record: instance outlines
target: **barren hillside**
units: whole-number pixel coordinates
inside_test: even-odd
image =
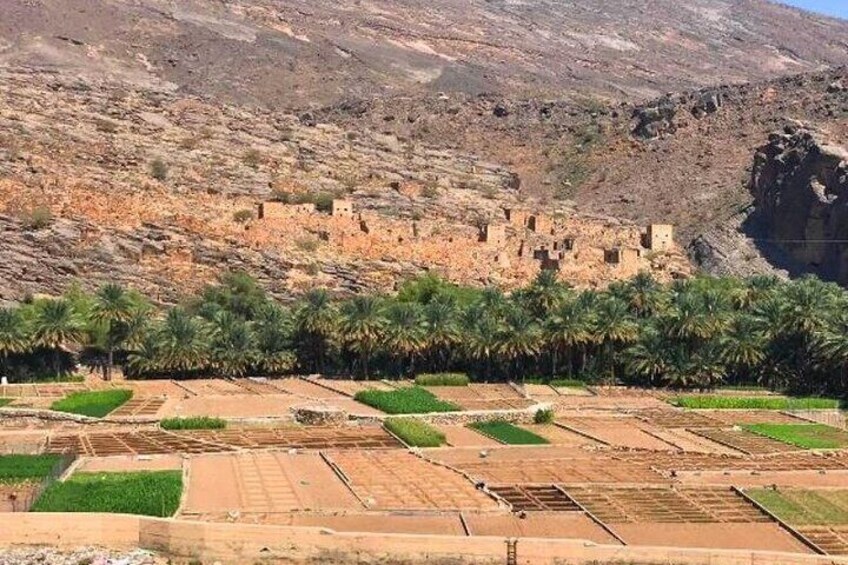
[[[288,297],[319,284],[341,292],[392,288],[402,277],[433,270],[460,282],[509,286],[525,282],[544,264],[558,266],[563,278],[582,286],[597,286],[647,268],[664,280],[691,272],[680,250],[701,233],[720,231],[752,200],[747,188],[754,151],[790,120],[844,136],[848,105],[844,64],[848,63],[848,24],[757,0],[547,2],[375,0],[367,2],[96,0],[11,0],[0,5],[0,300],[17,300],[32,292],[58,292],[74,279],[89,285],[115,278],[170,301],[228,269],[247,269],[277,296]],[[675,223],[678,245],[666,253],[653,253],[641,234],[650,223]],[[293,208],[273,221],[256,218],[258,204],[285,199]],[[552,222],[543,232],[506,219],[504,207]],[[355,212],[350,222],[331,218],[326,211],[332,198],[351,200]],[[610,259],[634,250],[643,254],[622,266]],[[292,214],[302,202],[317,203],[321,211]]]
[[[300,107],[313,103],[328,104],[342,99],[428,92],[495,92],[515,97],[554,96],[575,92],[615,99],[645,99],[673,90],[746,81],[820,69],[827,65],[848,63],[848,22],[815,16],[761,0],[592,0],[532,0],[519,2],[500,0],[369,0],[364,2],[319,0],[179,0],[6,0],[0,4],[0,63],[45,66],[90,75],[110,74],[144,85],[161,80],[194,93],[238,103],[251,102],[277,107]]]

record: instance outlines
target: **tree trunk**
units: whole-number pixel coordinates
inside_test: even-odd
[[[60,352],[58,348],[55,348],[53,352],[53,365],[55,375],[58,380],[61,375],[61,367]]]
[[[556,376],[557,364],[557,349],[554,345],[551,350],[551,376],[553,380]]]
[[[110,346],[108,349],[107,356],[106,379],[106,381],[112,381],[112,373],[114,362],[114,348]]]

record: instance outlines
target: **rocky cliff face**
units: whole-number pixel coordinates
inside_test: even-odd
[[[825,278],[848,285],[848,149],[833,143],[827,134],[807,127],[793,125],[786,128],[783,132],[772,134],[767,144],[760,148],[755,158],[750,188],[755,200],[756,210],[751,219],[754,226],[763,236],[763,243],[773,245],[782,250],[803,270],[816,273]]]

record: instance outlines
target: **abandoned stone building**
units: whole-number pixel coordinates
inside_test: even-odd
[[[354,218],[353,202],[348,200],[334,199],[332,203],[332,217],[349,218]]]
[[[261,220],[267,220],[288,218],[294,215],[309,214],[315,213],[316,209],[315,205],[311,203],[293,204],[288,204],[272,201],[259,203],[257,217]]]
[[[666,224],[650,224],[644,236],[643,246],[653,251],[662,252],[666,252],[672,249],[673,245],[673,226]]]

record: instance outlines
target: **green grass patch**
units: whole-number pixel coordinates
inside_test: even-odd
[[[131,399],[133,394],[131,390],[118,389],[109,390],[73,393],[52,404],[51,409],[55,411],[77,414],[93,417],[102,418]]]
[[[449,402],[440,400],[430,392],[417,386],[412,386],[390,391],[372,390],[364,390],[356,393],[355,400],[375,408],[389,414],[419,414],[437,412],[445,412],[460,411],[459,407]]]
[[[388,418],[384,423],[385,427],[391,432],[397,436],[407,444],[416,447],[438,447],[446,443],[446,439],[445,434],[423,421],[411,418]]]
[[[479,431],[488,436],[507,444],[516,445],[530,445],[549,444],[548,440],[536,434],[505,421],[500,420],[472,423],[469,427]]]
[[[822,424],[754,424],[744,426],[748,431],[805,449],[838,449],[848,446],[848,433]]]
[[[576,379],[553,379],[549,384],[554,387],[571,388],[586,388],[586,382]]]
[[[0,398],[0,407],[3,407],[9,405],[15,399],[5,398]]]
[[[467,386],[470,381],[468,375],[461,373],[436,373],[432,374],[421,374],[416,376],[415,380],[415,384],[419,386]]]
[[[0,483],[12,483],[36,480],[41,480],[50,475],[53,470],[58,464],[61,458],[59,455],[2,455],[0,458]]]
[[[702,395],[704,396],[680,396],[672,399],[671,403],[684,408],[695,409],[750,409],[773,410],[799,410],[822,409],[837,409],[840,405],[839,400],[824,398],[798,398],[775,396],[771,397],[743,396]]]
[[[220,418],[212,417],[192,417],[182,418],[177,417],[164,419],[160,421],[160,427],[167,430],[194,430],[225,429],[227,425],[226,421]]]
[[[160,517],[171,517],[178,508],[182,491],[182,473],[178,471],[159,471],[155,472],[113,473],[77,473],[64,482],[57,482],[48,487],[31,508],[33,512],[76,512],[133,514]]]
[[[753,499],[784,521],[794,526],[819,525],[843,525],[848,524],[848,490],[832,491],[815,491],[799,489],[776,490],[772,489],[753,489],[745,492]]]

